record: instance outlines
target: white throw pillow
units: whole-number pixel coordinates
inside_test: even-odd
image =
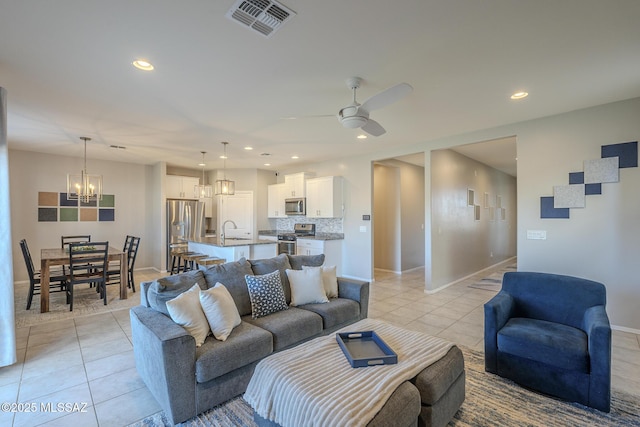
[[[313,303],[327,303],[328,301],[323,284],[322,273],[319,267],[315,269],[294,270],[288,269],[285,270],[290,283],[291,293],[291,305],[296,306]]]
[[[194,337],[197,347],[201,346],[205,340],[209,332],[209,325],[201,307],[199,295],[200,289],[197,283],[193,287],[174,298],[166,302],[167,310],[172,320],[179,325],[185,328],[190,335]]]
[[[306,266],[302,266],[302,269],[322,269],[322,274],[323,284],[326,294],[328,298],[334,298],[338,297],[338,286],[337,279],[336,266],[326,266],[318,267]]]
[[[204,291],[200,291],[200,303],[212,332],[215,338],[224,342],[231,333],[234,327],[240,325],[241,319],[237,308],[231,295],[225,286],[217,281],[215,286]]]

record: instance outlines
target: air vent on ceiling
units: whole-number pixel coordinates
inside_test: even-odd
[[[296,14],[284,5],[275,1],[265,0],[237,0],[225,16],[230,19],[252,29],[265,37],[270,37]]]

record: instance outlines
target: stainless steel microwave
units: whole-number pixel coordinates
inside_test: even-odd
[[[285,215],[306,215],[306,198],[290,198],[285,200]]]

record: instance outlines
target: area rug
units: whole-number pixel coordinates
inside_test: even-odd
[[[587,427],[598,426],[640,426],[640,398],[618,390],[612,389],[611,412],[607,414],[581,405],[560,401],[522,388],[510,381],[484,371],[484,358],[481,352],[461,347],[464,355],[466,372],[466,398],[462,406],[448,426],[455,427],[475,427],[480,426],[503,427],[526,426],[536,427],[563,426]],[[239,397],[179,425],[187,427],[218,427],[231,426],[254,427],[251,407]],[[131,425],[135,427],[164,427],[172,425],[162,412]]]
[[[66,303],[66,297],[64,292],[50,293],[49,310],[46,314],[40,312],[40,295],[34,295],[30,310],[26,310],[28,291],[28,283],[16,284],[14,291],[14,300],[16,327],[18,328],[30,326],[41,323],[67,319],[129,308],[140,304],[140,298],[138,293],[134,293],[129,289],[127,300],[121,300],[119,294],[119,284],[107,286],[107,303],[106,307],[94,288],[77,286],[74,292],[74,305],[73,312],[69,312],[69,307]]]
[[[468,287],[473,288],[486,290],[496,292],[500,292],[502,285],[502,280],[504,273],[512,271],[517,271],[517,267],[516,264],[510,264],[491,274],[472,284],[468,285]]]

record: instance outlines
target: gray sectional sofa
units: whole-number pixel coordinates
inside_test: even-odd
[[[291,301],[291,291],[285,269],[301,270],[303,265],[314,266],[322,265],[325,256],[294,256],[282,254],[274,258],[259,260],[242,260],[214,266],[205,270],[192,271],[141,284],[141,305],[131,309],[130,313],[135,360],[138,372],[172,423],[179,423],[243,393],[246,389],[256,364],[263,358],[275,352],[291,347],[318,336],[325,335],[367,317],[370,283],[338,278],[338,296],[323,304],[311,304],[293,307],[255,319],[251,316],[251,302],[244,275],[262,275],[279,270],[287,303]],[[214,286],[218,282],[224,284],[234,300],[242,321],[233,331],[226,341],[219,341],[209,335],[202,346],[197,347],[194,338],[182,327],[172,321],[166,307],[166,302],[197,284],[204,290]]]

